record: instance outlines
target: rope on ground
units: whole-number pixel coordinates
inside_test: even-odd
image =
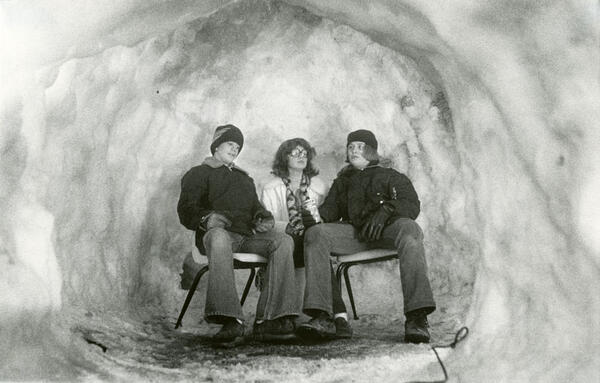
[[[104,353],[106,352],[108,348],[104,345],[102,343],[98,342],[95,340],[88,337],[84,337],[84,339],[87,343],[95,345],[101,348]]]
[[[458,330],[452,343],[445,345],[431,346],[431,348],[435,354],[444,374],[444,380],[426,381],[411,381],[406,383],[446,383],[448,379],[447,371],[436,349],[443,348],[455,348],[458,343],[465,339],[469,332],[468,327],[464,326]]]

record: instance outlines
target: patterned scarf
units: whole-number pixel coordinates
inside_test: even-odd
[[[289,222],[286,231],[287,233],[301,236],[304,232],[304,226],[302,222],[301,209],[303,202],[309,199],[308,192],[308,187],[310,184],[309,178],[303,173],[301,180],[299,190],[301,191],[298,199],[291,187],[291,180],[287,177],[281,177],[286,187],[286,201],[289,217]]]

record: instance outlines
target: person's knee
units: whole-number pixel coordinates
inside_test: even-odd
[[[305,232],[305,238],[304,240],[306,244],[306,242],[313,243],[322,240],[325,236],[325,225],[323,224],[318,224],[308,228]]]
[[[203,243],[205,248],[208,249],[215,246],[231,246],[231,239],[227,230],[217,227],[211,229],[206,232],[203,238]]]
[[[422,242],[423,238],[423,234],[422,230],[418,224],[414,220],[410,219],[402,219],[396,222],[398,229],[398,233],[396,239],[396,245],[399,246],[405,244],[413,244]]]
[[[284,246],[287,250],[289,247],[290,252],[293,252],[294,246],[295,246],[293,238],[289,235],[284,233],[280,240],[280,246]]]
[[[305,233],[304,244],[304,256],[305,264],[309,263],[313,264],[316,262],[329,262],[329,241],[326,229],[322,223],[309,228]]]
[[[292,253],[294,248],[294,242],[291,236],[285,233],[281,232],[274,232],[271,239],[270,248],[271,246],[270,252],[274,252],[277,250],[282,250],[286,253]]]
[[[289,235],[285,233],[280,233],[280,234],[277,238],[279,248],[283,248],[284,249],[291,254],[293,253],[294,246],[294,242],[292,237]]]

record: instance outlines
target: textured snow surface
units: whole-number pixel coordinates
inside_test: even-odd
[[[259,187],[267,178],[272,157],[280,141],[301,135],[316,145],[321,176],[329,182],[344,163],[343,147],[349,130],[371,128],[380,140],[380,151],[412,179],[423,203],[419,223],[426,233],[426,250],[438,309],[431,317],[435,342],[447,342],[462,323],[471,326],[471,336],[446,358],[456,381],[591,381],[599,379],[600,289],[600,182],[598,8],[592,1],[521,2],[315,1],[266,2],[258,1],[167,1],[77,2],[57,1],[3,2],[0,6],[0,212],[0,379],[181,380],[291,380],[334,381],[343,379],[396,381],[439,378],[430,350],[401,344],[402,308],[397,262],[351,269],[359,316],[356,341],[339,344],[350,356],[325,357],[318,365],[297,346],[275,348],[254,356],[252,347],[238,352],[239,364],[218,361],[201,339],[215,329],[200,322],[205,284],[201,284],[182,331],[170,331],[186,293],[177,286],[181,264],[189,249],[190,235],[179,223],[175,211],[181,174],[204,158],[215,126],[234,122],[247,136],[237,164],[249,171]],[[251,322],[257,294],[253,292],[244,308]],[[82,340],[85,336],[110,345],[108,353]],[[335,351],[335,345],[311,350],[320,356]],[[345,375],[347,364],[359,365],[354,375]],[[246,274],[239,273],[240,292]],[[269,371],[271,363],[285,367]]]

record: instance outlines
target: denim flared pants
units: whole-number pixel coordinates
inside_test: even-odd
[[[257,312],[257,318],[261,319],[270,320],[289,315],[299,315],[301,308],[298,304],[294,269],[293,252],[293,239],[288,235],[274,230],[249,236],[233,233],[221,228],[213,228],[204,235],[203,242],[209,262],[209,273],[205,311],[205,318],[207,322],[216,323],[223,323],[226,318],[233,318],[244,319],[238,294],[236,290],[233,263],[233,252],[255,253],[267,257],[268,261],[265,276],[265,284],[259,300],[263,301],[265,305],[259,305],[261,312]]]
[[[428,275],[428,270],[424,252],[422,229],[414,220],[406,218],[400,218],[385,227],[380,240],[372,242],[360,242],[357,238],[357,231],[352,225],[344,223],[335,223],[319,224],[312,227],[305,233],[304,251],[306,274],[306,284],[304,297],[303,310],[306,314],[314,316],[318,311],[324,311],[332,315],[332,288],[330,264],[330,253],[349,254],[376,248],[396,249],[398,254],[405,313],[419,309],[426,309],[429,313],[436,309]]]

